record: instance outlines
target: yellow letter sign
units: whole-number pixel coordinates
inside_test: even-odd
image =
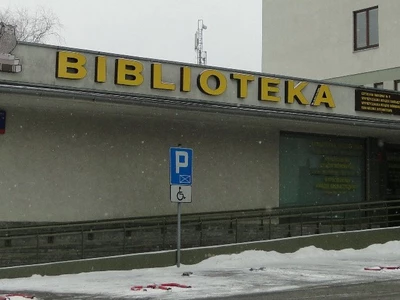
[[[87,72],[86,67],[85,69],[86,57],[82,54],[74,52],[60,51],[57,53],[57,57],[56,78],[76,79],[77,80],[82,79],[86,76]]]
[[[336,108],[335,103],[331,92],[328,86],[324,84],[320,84],[317,88],[314,95],[313,99],[310,105],[313,106],[318,106],[322,104],[325,104],[325,106],[331,108]]]

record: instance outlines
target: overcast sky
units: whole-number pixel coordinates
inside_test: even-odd
[[[102,51],[129,55],[195,63],[194,38],[198,19],[203,19],[208,28],[204,32],[204,49],[208,54],[208,65],[256,71],[261,71],[261,0],[130,0],[70,0],[66,1],[52,0],[1,0],[0,8],[11,7],[20,7],[33,8],[40,6],[51,9],[59,18],[63,26],[61,34],[65,40],[64,44],[69,47]],[[57,43],[54,39],[50,43]]]

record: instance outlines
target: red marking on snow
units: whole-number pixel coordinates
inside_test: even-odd
[[[373,271],[390,270],[396,270],[400,269],[400,266],[378,266],[376,267],[366,267],[363,269],[369,271]]]
[[[153,289],[170,290],[173,288],[171,287],[187,288],[191,288],[191,286],[177,283],[163,283],[158,285],[156,284],[150,284],[145,286],[141,285],[132,286],[131,289],[133,291],[137,291],[146,290],[146,288]],[[2,300],[1,298],[0,300]]]
[[[191,288],[191,286],[181,284],[177,283],[164,283],[160,285],[163,286],[168,286],[172,287],[187,288]]]
[[[166,286],[159,285],[153,284],[148,284],[150,285],[142,286],[135,286],[131,287],[131,290],[135,291],[139,291],[149,289],[159,289],[164,290],[168,290],[172,289]]]
[[[167,290],[171,288],[166,287],[166,286],[154,284],[149,284],[151,285],[147,285],[147,288],[158,289]]]
[[[383,270],[379,267],[365,267],[364,270],[371,271],[380,271]]]

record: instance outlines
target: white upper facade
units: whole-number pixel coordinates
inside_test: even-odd
[[[369,85],[383,81],[385,88],[394,89],[394,81],[400,78],[400,71],[395,70],[400,67],[400,0],[303,0],[299,1],[287,0],[263,0],[263,49],[262,72],[315,79],[332,79],[349,83]],[[376,71],[390,69],[384,74]]]

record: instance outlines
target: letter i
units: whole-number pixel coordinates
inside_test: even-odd
[[[106,78],[107,70],[106,61],[107,63],[106,57],[102,56],[98,56],[97,58],[96,56],[95,71],[95,82],[102,83],[106,82]]]

